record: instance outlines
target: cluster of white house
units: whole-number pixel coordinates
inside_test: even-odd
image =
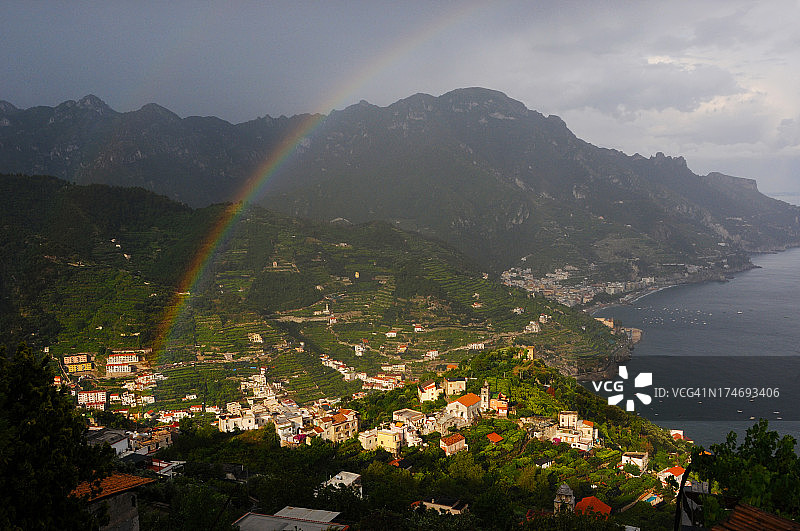
[[[173,424],[178,422],[184,418],[190,417],[198,413],[202,413],[204,410],[203,405],[197,404],[184,409],[166,410],[157,411],[151,410],[143,414],[143,418],[154,419],[163,424]],[[211,408],[205,408],[205,411],[210,411]]]
[[[152,395],[144,395],[133,393],[129,391],[126,391],[122,393],[109,393],[108,400],[111,403],[120,403],[123,405],[134,407],[146,404],[151,404],[155,402],[155,397]]]
[[[639,472],[637,476],[648,471],[648,465],[650,464],[649,452],[626,452],[622,454],[621,462],[616,467],[622,469],[628,464],[633,465],[638,468]],[[676,465],[656,472],[656,477],[666,486],[671,477],[678,486],[682,481],[685,470],[683,467]]]
[[[220,431],[248,430],[257,429],[270,423],[274,424],[282,445],[289,446],[309,442],[314,436],[340,443],[357,435],[363,449],[372,450],[380,447],[396,455],[403,446],[418,446],[423,444],[421,436],[435,432],[446,433],[451,428],[460,429],[473,423],[485,412],[493,410],[499,414],[508,414],[508,402],[501,394],[493,398],[489,392],[489,385],[486,381],[479,396],[473,393],[466,393],[466,378],[451,378],[443,380],[441,387],[436,381],[419,384],[418,391],[421,401],[437,400],[443,393],[453,398],[442,410],[427,414],[409,409],[393,411],[392,422],[358,433],[358,414],[353,410],[335,407],[333,402],[322,399],[307,407],[299,407],[294,401],[287,399],[280,400],[275,397],[247,397],[247,405],[237,402],[226,404],[225,412],[218,414],[217,424]],[[448,454],[467,447],[462,437],[442,446]],[[257,389],[265,384],[263,373],[250,378],[249,388]],[[331,363],[337,361],[328,358],[322,360]]]
[[[363,448],[367,450],[382,448],[396,456],[402,446],[417,446],[422,444],[421,436],[435,432],[446,433],[452,428],[459,429],[471,424],[481,417],[482,413],[494,412],[499,415],[508,415],[508,401],[501,393],[492,398],[488,382],[484,383],[480,396],[473,393],[466,393],[466,378],[445,378],[441,384],[434,381],[424,382],[418,385],[418,395],[420,402],[434,401],[440,398],[443,394],[451,398],[447,405],[442,409],[427,415],[421,412],[409,409],[402,409],[393,412],[392,421],[376,428],[359,433],[359,440]],[[440,446],[448,456],[468,448],[463,435],[456,433],[440,438]]]
[[[539,417],[521,418],[520,423],[527,426],[532,437],[551,441],[555,443],[565,443],[581,451],[588,451],[601,443],[598,430],[592,421],[580,419],[576,411],[560,411],[557,423],[551,419]]]
[[[108,400],[108,392],[105,390],[93,390],[91,391],[78,391],[77,395],[78,405],[88,409],[105,410]]]
[[[110,405],[118,405],[134,407],[155,403],[155,397],[151,394],[140,393],[143,391],[155,388],[158,382],[167,378],[159,373],[142,373],[132,380],[123,383],[124,393],[109,393],[106,389],[80,390],[80,385],[70,384],[74,388],[73,395],[77,396],[78,406],[88,409],[104,410]],[[54,380],[54,385],[60,386],[66,382],[58,375]],[[127,409],[115,410],[123,414],[127,414]]]
[[[423,356],[423,360],[427,361],[431,361],[437,359],[439,356],[439,351],[434,349],[431,349],[426,352]]]
[[[339,372],[346,381],[360,380],[363,382],[362,389],[368,389],[388,391],[403,387],[405,383],[403,373],[405,370],[405,364],[385,365],[381,367],[384,373],[380,373],[374,376],[370,376],[365,372],[358,372],[353,368],[348,366],[343,362],[330,357],[326,354],[320,354],[320,360],[323,365]]]
[[[273,398],[261,400],[249,396],[246,408],[239,401],[226,404],[226,412],[218,415],[218,430],[225,432],[257,429],[268,424],[273,423],[282,445],[287,446],[310,442],[311,438],[318,437],[336,442],[342,442],[355,436],[358,428],[358,419],[355,411],[343,408],[336,408],[328,401],[320,400],[308,407],[300,407],[291,399],[280,400]]]
[[[539,333],[541,330],[541,325],[546,324],[550,321],[552,317],[546,314],[540,314],[538,320],[531,320],[526,326],[524,331],[528,333]]]
[[[420,436],[420,431],[424,430],[426,417],[423,413],[406,408],[393,412],[393,421],[382,427],[364,431],[358,434],[358,438],[364,450],[373,450],[380,447],[397,456],[402,446],[421,446],[423,442]]]
[[[158,382],[168,379],[162,373],[154,372],[152,373],[148,372],[146,373],[142,373],[138,375],[132,380],[128,381],[123,384],[124,388],[130,391],[142,391],[155,388]]]
[[[266,367],[261,367],[259,372],[240,382],[240,389],[245,393],[252,392],[253,398],[260,399],[274,399],[279,397],[283,392],[282,384],[279,382],[268,382],[266,376]]]
[[[558,424],[543,427],[540,436],[555,443],[567,443],[573,448],[583,451],[588,451],[595,447],[600,442],[597,428],[592,421],[579,419],[577,411],[560,411],[558,419]]]
[[[420,402],[430,401],[439,399],[443,394],[449,397],[462,393],[466,391],[466,378],[445,378],[440,384],[434,381],[430,381],[419,384],[418,389],[418,394]],[[501,393],[494,395],[490,393],[489,381],[485,381],[480,393],[479,402],[480,400],[479,411],[483,412],[494,411],[498,416],[507,417],[509,412],[509,402],[506,396]],[[451,402],[448,408],[454,403]],[[471,416],[469,420],[473,420]]]
[[[140,431],[128,431],[119,429],[101,428],[90,428],[87,437],[87,442],[91,445],[100,445],[107,443],[113,448],[117,456],[122,457],[131,454],[147,455],[171,445],[177,428],[170,426],[152,428],[146,428]]]

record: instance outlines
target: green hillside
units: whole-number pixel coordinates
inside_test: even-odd
[[[181,297],[185,302],[161,348],[154,352],[151,362],[166,363],[197,361],[271,363],[300,398],[309,399],[348,391],[337,372],[321,366],[317,356],[323,352],[357,370],[378,372],[382,363],[406,363],[417,373],[468,357],[470,343],[483,343],[487,348],[518,342],[530,344],[566,363],[579,363],[588,370],[594,362],[602,363],[619,345],[611,334],[587,315],[504,286],[449,246],[376,222],[357,226],[306,222],[256,208],[248,211],[222,242],[190,293],[177,296],[178,282],[188,268],[203,237],[225,212],[221,205],[194,210],[143,190],[74,185],[49,177],[3,176],[0,180],[3,201],[0,228],[3,232],[0,271],[2,342],[10,345],[23,340],[39,348],[47,346],[54,355],[122,348],[152,348],[168,307]],[[543,314],[554,316],[538,335],[520,336],[526,325]],[[431,349],[440,352],[438,360],[422,363],[422,356]],[[354,346],[365,345],[364,356],[356,356]],[[392,329],[397,337],[385,336]]]

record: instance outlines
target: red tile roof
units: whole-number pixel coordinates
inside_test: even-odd
[[[800,524],[780,517],[745,504],[741,504],[736,506],[730,517],[725,521],[721,522],[712,528],[712,531],[748,531],[752,530],[765,531],[795,531],[800,530]]]
[[[611,507],[594,496],[590,496],[582,499],[575,506],[575,512],[585,514],[594,513],[598,513],[608,516],[611,512]]]
[[[594,423],[592,421],[584,420],[583,419],[583,424],[594,427]]]
[[[667,469],[666,472],[668,472],[677,477],[682,475],[683,473],[684,475],[685,469],[682,467],[678,466],[674,466],[674,467]]]
[[[465,439],[463,435],[457,433],[450,436],[444,437],[441,438],[441,442],[448,446],[455,444]]]
[[[481,401],[480,400],[480,397],[473,393],[469,393],[456,400],[460,403],[466,407],[470,407]]]
[[[155,479],[114,472],[112,475],[101,480],[99,487],[99,492],[93,495],[89,482],[84,482],[78,485],[72,494],[77,497],[88,496],[90,501],[108,497],[137,487],[143,485],[155,482]]]
[[[498,443],[503,440],[503,437],[498,434],[494,432],[491,433],[487,435],[487,437],[490,441],[491,442],[495,444]]]

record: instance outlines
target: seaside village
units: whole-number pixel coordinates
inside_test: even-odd
[[[90,444],[109,443],[121,460],[169,478],[180,474],[184,463],[164,461],[152,456],[156,451],[170,445],[178,432],[180,420],[200,413],[213,414],[217,428],[223,432],[255,430],[272,422],[283,446],[310,444],[315,437],[339,443],[356,437],[365,451],[382,448],[394,457],[393,465],[402,467],[401,448],[426,445],[423,436],[437,432],[443,434],[437,443],[447,457],[469,449],[466,437],[458,431],[469,427],[481,419],[515,416],[514,406],[503,393],[493,393],[488,381],[483,382],[479,395],[467,391],[467,378],[444,378],[416,383],[419,406],[445,398],[448,403],[443,408],[426,412],[405,408],[392,411],[391,421],[377,427],[360,431],[358,411],[339,406],[340,399],[323,399],[301,406],[288,397],[280,382],[269,382],[265,366],[256,373],[240,380],[240,389],[246,398],[219,406],[196,403],[178,410],[150,410],[132,416],[154,426],[137,432],[93,426],[89,434]],[[125,377],[122,393],[111,393],[102,389],[81,389],[80,382],[68,378],[92,369],[97,360],[87,353],[62,358],[63,377],[56,376],[54,385],[67,385],[76,398],[77,406],[91,410],[112,409],[115,413],[128,414],[128,408],[144,409],[155,402],[151,391],[167,378],[160,373],[147,370],[136,371],[137,366],[146,368],[143,358],[149,351],[110,351],[105,358],[105,374]],[[560,411],[556,418],[542,417],[518,418],[517,423],[529,437],[558,444],[563,443],[587,456],[602,448],[603,442],[593,421],[579,417],[577,411]],[[363,380],[363,389],[389,390],[409,384],[403,377],[404,365],[384,365],[385,373],[370,377],[322,354],[322,363],[342,373],[345,378]],[[554,511],[564,510],[610,514],[612,508],[592,495],[577,501],[569,486],[563,484],[554,498]],[[642,473],[648,469],[648,452],[626,452],[616,466],[620,473],[630,465]],[[430,500],[416,502],[427,508],[455,514],[468,511],[468,505],[458,500]],[[663,485],[679,484],[685,471],[681,466],[673,466],[654,473]],[[333,485],[343,485],[360,489],[359,474],[343,471],[328,481]],[[649,490],[637,499],[654,505],[664,501],[660,495]],[[554,465],[554,458],[544,457],[535,461],[536,466],[544,469]],[[235,482],[244,471],[232,465],[226,473]],[[495,432],[485,435],[493,446],[504,438]],[[182,400],[197,403],[198,396],[189,393]],[[672,430],[673,438],[686,440],[681,430]],[[249,513],[242,518],[256,519],[268,516]],[[293,518],[277,513],[267,518]],[[354,398],[366,395],[362,389]]]

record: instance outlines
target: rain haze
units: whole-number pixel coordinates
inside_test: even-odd
[[[800,7],[796,1],[760,3],[729,1],[714,2],[491,2],[240,2],[236,3],[166,2],[4,2],[0,20],[2,77],[0,98],[22,108],[56,104],[94,94],[119,111],[131,111],[153,101],[183,116],[216,116],[237,124],[264,115],[278,116],[309,112],[326,113],[363,100],[382,106],[421,91],[436,96],[456,88],[478,86],[499,90],[539,112],[561,116],[576,135],[596,145],[649,156],[657,152],[685,157],[690,168],[700,174],[716,171],[758,179],[760,191],[781,197],[800,196],[800,38],[796,30]]]

